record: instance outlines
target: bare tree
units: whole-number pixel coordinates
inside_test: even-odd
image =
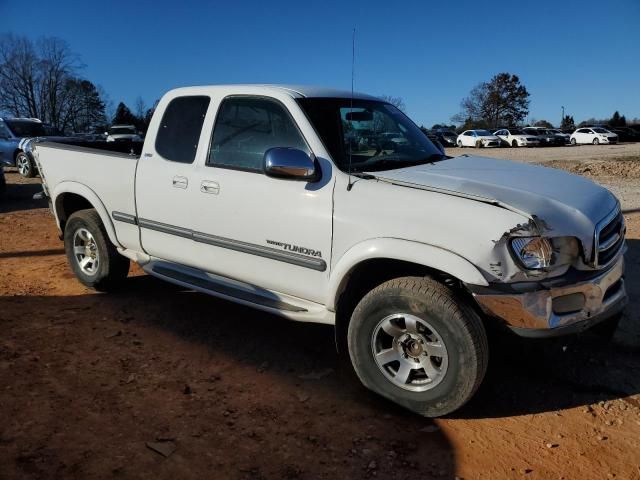
[[[93,121],[104,115],[104,103],[100,99],[100,93],[91,82],[78,78],[78,72],[82,67],[76,55],[72,53],[67,43],[59,38],[51,37],[43,37],[34,43],[27,38],[10,34],[0,35],[0,111],[5,111],[14,115],[38,118],[61,129],[87,124],[89,116]],[[88,108],[95,109],[87,116]],[[74,119],[79,114],[81,119]]]
[[[402,98],[400,97],[395,97],[388,95],[381,95],[379,98],[393,105],[397,108],[402,111],[406,111],[406,106]]]
[[[138,96],[135,101],[135,114],[139,119],[144,120],[145,115],[147,110],[146,104],[141,96]]]
[[[464,98],[461,103],[461,112],[451,119],[459,123],[467,122],[484,123],[492,127],[498,127],[502,125],[515,125],[525,119],[528,113],[529,99],[529,94],[526,88],[521,84],[518,76],[507,73],[496,74],[489,82],[483,82],[472,89],[468,97]]]
[[[30,41],[23,37],[18,37],[11,34],[0,36],[0,109],[11,113],[16,116],[23,115],[30,117],[39,117],[39,83],[38,64],[39,60],[33,45]]]

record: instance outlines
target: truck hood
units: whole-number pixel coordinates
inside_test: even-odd
[[[539,220],[538,225],[543,226],[544,234],[551,236],[575,236],[581,240],[586,253],[591,254],[595,225],[617,207],[618,201],[608,190],[585,178],[556,169],[491,158],[464,155],[434,163],[394,170],[369,173],[380,180],[408,187],[432,190],[494,204],[516,211],[528,217]]]

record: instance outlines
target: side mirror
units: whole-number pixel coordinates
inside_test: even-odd
[[[318,170],[314,161],[308,154],[298,149],[292,148],[275,147],[270,149],[265,152],[263,160],[263,171],[267,176],[286,179],[306,181],[315,181],[318,176]]]

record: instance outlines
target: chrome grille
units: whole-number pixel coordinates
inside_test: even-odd
[[[619,208],[618,208],[597,225],[595,236],[595,251],[594,266],[599,267],[605,267],[611,260],[615,258],[622,247],[624,243],[625,226],[624,222],[624,218]]]

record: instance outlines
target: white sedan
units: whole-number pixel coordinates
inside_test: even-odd
[[[614,144],[618,142],[618,136],[615,134],[601,127],[594,127],[592,128],[579,128],[571,135],[570,140],[572,145],[581,144]]]
[[[512,147],[537,146],[541,145],[538,136],[528,134],[519,128],[509,128],[507,129],[502,129],[494,132],[494,135],[498,137],[505,144]]]
[[[458,136],[456,144],[460,147],[474,147],[478,148],[483,147],[499,147],[501,144],[501,140],[496,136],[485,130],[467,130]]]

